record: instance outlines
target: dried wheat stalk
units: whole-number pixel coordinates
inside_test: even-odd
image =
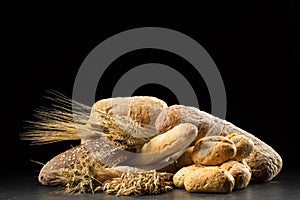
[[[114,178],[103,183],[103,190],[108,194],[114,194],[117,196],[123,195],[125,196],[134,194],[135,195],[154,194],[158,194],[170,191],[172,188],[173,183],[172,180],[172,174],[166,173],[157,172],[154,170],[142,172],[123,173],[120,178]]]
[[[27,121],[28,126],[26,127],[27,131],[20,134],[22,140],[30,140],[31,144],[38,145],[46,144],[68,140],[81,140],[82,143],[104,136],[110,140],[115,145],[123,149],[131,151],[136,151],[136,148],[147,142],[156,135],[155,128],[148,126],[143,126],[133,121],[130,117],[118,116],[113,116],[98,110],[96,118],[90,118],[91,107],[85,105],[71,99],[55,91],[50,91],[51,96],[47,96],[46,98],[52,101],[52,108],[48,108],[42,107],[36,110],[34,114],[36,120],[32,121]]]

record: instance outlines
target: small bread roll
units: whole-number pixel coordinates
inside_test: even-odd
[[[235,133],[231,133],[226,136],[228,138],[235,144],[237,150],[236,155],[234,158],[234,160],[240,161],[248,157],[252,152],[254,148],[254,144],[252,140],[250,138],[240,134],[241,133],[233,132]]]
[[[208,136],[203,138],[202,138],[195,144],[192,155],[192,160],[196,163],[198,163],[204,165],[219,165],[235,157],[236,153],[236,147],[232,141],[225,137],[221,136]]]
[[[234,179],[232,175],[226,170],[222,169],[218,167],[198,167],[197,169],[193,170],[188,170],[187,174],[185,176],[184,181],[184,185],[185,189],[189,192],[197,192],[218,193],[230,193],[232,190],[234,186]]]
[[[234,177],[235,181],[234,189],[242,189],[246,187],[249,183],[251,178],[251,173],[250,169],[246,163],[242,163],[235,161],[229,161],[221,165],[221,168],[226,170]]]
[[[173,178],[173,182],[176,187],[180,188],[184,188],[184,180],[186,176],[186,175],[199,168],[200,167],[198,167],[194,165],[189,165],[191,166],[184,167],[182,168],[174,174]]]

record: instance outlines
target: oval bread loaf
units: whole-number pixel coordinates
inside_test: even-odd
[[[193,149],[192,156],[192,160],[196,163],[198,163],[204,165],[219,165],[235,157],[236,153],[236,148],[233,142],[227,138],[222,136],[206,136],[208,137],[201,138],[195,145]]]
[[[104,99],[98,101],[93,105],[91,113],[91,118],[95,114],[97,114],[97,111],[101,111],[111,115],[115,115],[131,117],[133,121],[143,124],[147,125],[154,126],[156,120],[158,116],[163,109],[167,107],[167,105],[164,101],[159,99],[155,97],[145,96],[135,96],[133,97],[120,97]]]
[[[180,188],[184,188],[184,180],[187,175],[188,174],[195,170],[199,168],[200,167],[198,167],[194,165],[189,165],[191,166],[184,167],[182,168],[174,174],[173,178],[173,182],[176,187]]]
[[[251,178],[251,173],[250,169],[245,162],[243,163],[242,163],[235,161],[229,161],[225,163],[224,163],[220,166],[221,168],[226,170],[234,177],[235,181],[234,189],[242,189],[246,187],[249,183]]]
[[[179,147],[185,146],[189,146],[191,143],[195,138],[197,134],[197,126],[196,128],[193,124],[187,123],[183,123],[176,126],[172,129],[163,134],[158,135],[153,138],[147,143],[142,147],[141,151],[142,153],[146,153],[169,149],[170,151],[175,152],[182,150],[183,149]]]
[[[197,192],[218,193],[230,193],[232,190],[234,186],[234,179],[232,175],[226,170],[222,169],[218,167],[198,167],[196,170],[190,171],[187,174],[184,179],[184,183],[185,189],[189,192]]]
[[[235,133],[228,134],[226,137],[230,139],[235,145],[237,150],[236,155],[234,158],[234,160],[240,161],[248,157],[252,152],[254,148],[254,144],[252,140],[251,139],[246,137],[246,136],[239,134],[241,133],[233,132]]]

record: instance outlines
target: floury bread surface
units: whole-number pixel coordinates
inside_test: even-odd
[[[155,97],[145,96],[135,96],[133,97],[120,97],[104,99],[98,101],[94,104],[92,108],[91,115],[98,111],[101,111],[111,115],[117,115],[131,117],[134,121],[143,125],[147,125],[154,126],[156,119],[162,110],[168,106],[164,101],[159,99]]]

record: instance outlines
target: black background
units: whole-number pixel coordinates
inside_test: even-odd
[[[3,21],[1,29],[2,34],[1,39],[2,56],[1,63],[1,168],[29,172],[37,172],[41,166],[29,160],[36,160],[44,163],[59,153],[78,143],[68,142],[43,146],[31,146],[25,141],[20,141],[19,133],[24,131],[24,120],[32,120],[33,110],[41,105],[48,106],[43,99],[46,90],[56,90],[71,98],[73,84],[80,65],[91,50],[104,40],[119,32],[138,27],[154,26],[174,29],[191,37],[203,46],[210,55],[218,67],[225,85],[227,97],[227,120],[252,133],[273,147],[283,157],[284,167],[300,167],[300,161],[298,157],[299,147],[297,139],[299,130],[298,99],[299,87],[298,74],[296,70],[299,66],[298,58],[299,54],[298,37],[296,27],[299,23],[296,19],[296,6],[294,1],[284,1],[277,3],[271,1],[267,3],[239,3],[208,5],[184,5],[172,3],[166,6],[153,3],[141,3],[134,5],[125,5],[116,4],[112,6],[103,5],[53,5],[43,4],[23,5],[11,3],[4,5],[1,13]],[[147,50],[136,52],[116,60],[110,67],[110,71],[99,83],[96,99],[109,97],[114,78],[124,66],[132,66],[153,61],[165,63],[170,66],[183,65],[189,65],[175,55],[170,55],[165,52]],[[166,88],[156,85],[150,85],[139,88],[135,95],[154,95],[165,100],[171,105],[177,101],[174,94]],[[196,92],[201,95],[200,102],[203,110],[210,112],[209,94],[202,79],[190,76],[190,81],[200,83],[196,86]],[[103,88],[103,83],[108,85]]]

